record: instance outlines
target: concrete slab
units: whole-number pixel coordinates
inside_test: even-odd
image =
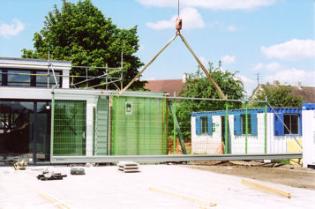
[[[118,171],[116,166],[102,167],[93,167],[85,168],[86,176],[70,176],[70,167],[48,167],[54,171],[64,173],[68,175],[64,180],[54,181],[39,181],[36,177],[45,167],[29,167],[24,171],[16,171],[10,167],[0,167],[0,209],[57,208],[69,208],[82,209],[86,208],[137,209],[160,209],[170,208],[175,209],[206,208],[199,202],[212,203],[217,203],[217,206],[211,208],[257,209],[274,208],[299,209],[301,208],[310,209],[314,207],[315,201],[315,190],[300,189],[282,185],[268,183],[267,184],[291,193],[293,198],[289,199],[261,192],[251,189],[241,184],[241,178],[227,175],[192,169],[184,166],[172,165],[140,165],[140,173],[125,173]],[[165,192],[158,192],[150,190],[150,188],[155,188],[160,191],[167,191]],[[193,198],[179,198],[186,196]],[[192,201],[194,199],[201,201]]]

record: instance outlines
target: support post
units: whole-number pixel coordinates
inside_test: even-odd
[[[229,153],[229,148],[228,133],[228,117],[229,117],[228,115],[229,107],[227,103],[225,105],[226,110],[225,113],[225,136],[224,138],[225,140],[224,153],[227,154]]]
[[[173,135],[174,133],[173,138],[173,154],[177,153],[176,152],[176,134],[177,136],[176,131],[176,124],[175,117],[173,117],[173,133],[174,131]],[[173,115],[176,115],[176,106],[174,102],[173,105]]]
[[[108,74],[109,76],[108,71],[108,65],[106,62],[106,69],[105,74],[106,72],[105,83],[106,81],[105,89],[108,90]]]
[[[52,95],[51,110],[51,124],[50,139],[50,161],[51,163],[51,159],[53,156],[53,150],[54,134],[54,120],[55,104],[55,93],[53,89],[52,91]]]
[[[245,154],[248,154],[248,105],[246,100],[245,107]]]
[[[265,104],[264,111],[264,153],[267,154],[267,104]]]

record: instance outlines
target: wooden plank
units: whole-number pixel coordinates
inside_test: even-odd
[[[264,192],[274,194],[280,196],[285,197],[290,199],[291,197],[291,193],[284,191],[283,191],[279,189],[268,186],[257,182],[245,179],[242,179],[241,182],[242,184],[251,188],[254,189]]]
[[[218,205],[216,203],[204,201],[199,199],[192,196],[185,195],[169,191],[164,190],[162,189],[151,187],[149,187],[149,191],[156,192],[169,195],[169,196],[173,196],[178,198],[181,199],[192,202],[198,204],[202,208],[214,207]]]

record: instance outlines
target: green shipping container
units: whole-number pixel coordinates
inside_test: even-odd
[[[158,155],[167,154],[167,123],[166,125],[167,112],[166,99],[156,98],[128,97],[120,96],[112,96],[111,125],[111,155]]]

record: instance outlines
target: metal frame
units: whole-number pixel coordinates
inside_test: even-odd
[[[151,162],[155,163],[170,162],[197,161],[214,160],[218,161],[241,160],[271,160],[294,159],[298,159],[302,158],[302,153],[285,153],[281,154],[246,154],[248,155],[240,154],[236,154],[214,155],[141,155],[109,156],[91,156],[93,157],[85,156],[75,157],[67,156],[55,156],[51,157],[51,163],[56,164],[79,163],[115,163],[121,161]]]

